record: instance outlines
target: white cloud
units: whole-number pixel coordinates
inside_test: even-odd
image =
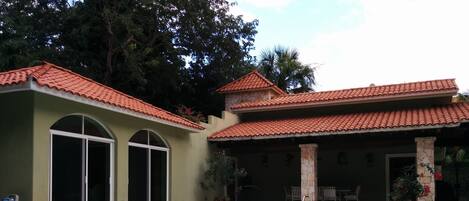
[[[235,6],[230,7],[230,13],[236,16],[241,15],[242,15],[242,18],[247,21],[252,21],[258,18],[253,14],[243,9],[238,5],[233,5]]]
[[[327,33],[322,33],[307,41],[305,46],[300,48],[303,61],[310,63],[317,62],[323,64],[318,71],[317,76],[320,90],[366,86],[371,83],[380,84],[393,83],[445,78],[456,78],[461,90],[466,91],[469,87],[469,28],[467,20],[469,19],[469,1],[443,0],[359,0],[355,2],[361,4],[362,9],[360,14],[363,20],[359,25],[346,30]]]
[[[261,8],[270,8],[281,9],[286,7],[295,0],[239,0],[241,4],[242,3],[248,5],[250,5]]]

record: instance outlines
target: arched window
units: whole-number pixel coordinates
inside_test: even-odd
[[[51,162],[50,197],[51,201],[113,201],[113,166],[113,145],[114,141],[109,133],[103,126],[96,121],[88,117],[81,115],[71,115],[61,119],[51,126],[50,130],[51,134]]]
[[[153,132],[148,130],[140,130],[129,140],[129,201],[168,201],[168,169],[169,150],[168,146],[163,139]]]

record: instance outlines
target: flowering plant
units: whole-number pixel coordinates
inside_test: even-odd
[[[401,201],[412,201],[417,199],[415,198],[422,196],[422,195],[424,191],[424,187],[417,179],[419,175],[418,174],[417,176],[415,164],[410,166],[404,167],[402,171],[400,176],[395,180],[392,186],[391,198],[392,200]],[[428,190],[430,190],[429,187]]]

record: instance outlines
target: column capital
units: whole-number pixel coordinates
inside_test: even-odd
[[[435,137],[416,137],[415,140],[415,142],[424,141],[430,141],[435,142],[437,138]]]
[[[318,144],[312,143],[310,144],[299,144],[299,146],[301,149],[306,148],[317,148],[318,146]]]

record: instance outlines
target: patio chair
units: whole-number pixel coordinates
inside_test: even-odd
[[[301,201],[301,191],[300,187],[296,186],[292,186],[289,188],[284,187],[285,196],[285,200],[288,201]]]
[[[321,188],[322,196],[318,196],[324,201],[337,201],[336,187],[323,187]]]
[[[349,200],[359,201],[359,195],[361,188],[359,184],[356,188],[355,193],[353,194],[351,194],[344,196],[345,201],[351,201]]]

